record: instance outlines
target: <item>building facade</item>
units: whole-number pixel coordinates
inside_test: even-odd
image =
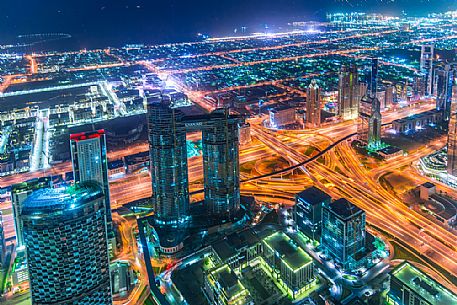
[[[345,66],[342,66],[339,75],[338,103],[339,110],[338,112],[343,120],[347,120],[356,119],[358,116],[358,111],[360,99],[360,92],[357,66],[353,64],[349,67]]]
[[[294,107],[286,106],[288,105],[283,105],[269,111],[270,125],[273,128],[279,128],[296,123],[296,112]]]
[[[315,128],[320,126],[321,122],[321,94],[320,89],[316,81],[317,80],[312,80],[307,90],[306,109],[306,122],[305,124],[307,128]]]
[[[105,196],[105,202],[107,225],[110,237],[114,237],[112,222],[110,199],[110,193],[108,177],[107,149],[106,144],[106,138],[104,130],[99,130],[95,131],[79,133],[70,135],[70,144],[72,160],[72,164],[75,183],[82,183],[92,181],[97,182],[101,186]]]
[[[239,210],[240,206],[239,154],[239,117],[229,115],[228,109],[220,109],[212,112],[208,120],[204,124],[202,135],[203,162],[204,180],[205,206],[206,204],[209,214],[225,217],[226,216],[230,217]]]
[[[34,179],[24,182],[12,185],[11,195],[12,199],[12,208],[13,212],[14,222],[16,237],[16,247],[18,251],[24,250],[24,241],[22,225],[21,216],[22,206],[24,202],[33,192],[43,188],[47,188],[51,187],[51,177],[43,177]]]
[[[453,102],[452,105],[451,114],[449,122],[448,130],[447,151],[447,171],[449,176],[457,177],[457,103]]]
[[[21,213],[28,266],[31,296],[33,304],[105,305],[112,304],[109,268],[108,245],[105,200],[104,192],[98,184],[91,182],[72,187],[64,188],[41,189],[35,192],[27,198],[23,205]]]
[[[294,220],[298,229],[311,239],[320,241],[322,222],[322,209],[324,205],[330,204],[331,200],[330,196],[321,190],[315,187],[311,187],[297,194],[295,198],[294,213]]]
[[[368,82],[368,86],[367,93],[361,98],[359,109],[359,116],[360,120],[357,127],[358,138],[361,142],[366,144],[368,149],[377,150],[381,145],[381,131],[382,119],[380,110],[381,106],[378,98],[377,97],[378,59],[373,57],[370,76]]]
[[[422,45],[421,48],[420,69],[424,79],[425,90],[425,94],[429,96],[433,94],[434,81],[433,83],[433,73],[434,51],[434,45]]]
[[[405,261],[394,269],[390,274],[390,288],[387,297],[388,304],[401,305],[408,305],[412,304],[425,305],[440,305],[457,304],[457,296],[453,293],[431,278],[426,274],[406,261]]]
[[[442,112],[443,114],[441,127],[445,130],[447,130],[451,114],[451,108],[453,88],[455,74],[455,70],[449,64],[442,66],[435,69],[435,79],[436,109]]]
[[[154,97],[148,99],[147,110],[147,115],[149,139],[150,165],[153,195],[152,196],[157,223],[169,226],[182,226],[189,214],[188,168],[187,163],[186,132],[185,124],[182,122],[183,114],[178,110],[172,107],[171,101],[160,98]]]
[[[366,217],[365,212],[344,198],[342,198],[323,206],[322,223],[322,232],[321,243],[327,254],[331,256],[338,263],[344,268],[352,268],[356,267],[359,255],[363,253],[365,249],[366,235],[365,227],[366,223]]]

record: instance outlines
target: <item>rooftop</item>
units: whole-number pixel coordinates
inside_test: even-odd
[[[436,185],[430,182],[426,182],[421,185],[422,186],[429,189],[432,188],[436,187],[434,186]]]
[[[392,271],[392,275],[416,293],[425,299],[433,305],[457,305],[457,296],[453,294],[424,273],[407,262],[404,262]]]
[[[341,198],[339,199],[334,201],[328,205],[331,211],[340,217],[346,220],[347,219],[351,218],[351,217],[360,213],[363,213],[364,211],[346,199],[345,198]]]
[[[287,235],[281,232],[277,232],[269,236],[264,239],[264,243],[278,254],[288,267],[294,271],[298,270],[312,262],[312,258],[300,247],[295,244]]]
[[[296,195],[297,197],[302,199],[306,202],[312,205],[315,205],[320,204],[324,202],[329,202],[331,201],[331,197],[326,193],[321,190],[320,189],[313,186],[313,187],[308,188],[301,192]]]
[[[230,268],[227,264],[223,266],[218,268],[210,272],[211,275],[218,283],[227,296],[227,299],[233,301],[233,305],[237,299],[244,299],[244,296],[249,293],[243,285],[241,284],[236,275]]]
[[[22,208],[22,214],[27,215],[35,215],[49,213],[55,213],[78,208],[95,199],[103,197],[103,191],[96,183],[85,183],[83,184],[70,187],[52,188],[48,188],[40,189],[32,193],[24,202]]]

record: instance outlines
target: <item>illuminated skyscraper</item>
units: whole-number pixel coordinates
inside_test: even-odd
[[[148,99],[147,112],[150,158],[150,165],[152,182],[153,200],[156,222],[163,225],[176,227],[188,217],[189,211],[188,172],[187,162],[186,129],[182,112],[174,108],[172,102],[168,99],[160,97],[153,97]]]
[[[24,249],[24,245],[22,225],[21,218],[21,213],[23,202],[35,191],[40,189],[47,188],[51,187],[51,177],[43,177],[34,179],[24,182],[12,185],[11,195],[12,199],[12,208],[14,220],[15,229],[16,237],[16,248],[20,251]]]
[[[372,98],[372,112],[371,116],[369,120],[368,137],[368,148],[376,150],[376,149],[380,148],[381,144],[381,121],[382,119],[380,111],[380,103],[377,97],[373,97],[375,98]]]
[[[104,129],[95,131],[79,133],[70,135],[70,142],[74,179],[76,183],[81,183],[91,181],[96,182],[100,184],[105,195],[105,202],[107,225],[109,236],[113,237],[112,217],[111,215],[110,194],[108,176],[107,156],[106,139]]]
[[[357,255],[365,250],[366,236],[366,232],[365,228],[366,222],[366,217],[365,212],[347,200],[343,198],[328,204],[324,204],[322,215],[322,233],[321,242],[322,246],[329,255],[345,268],[353,268],[357,260]]]
[[[6,246],[4,230],[3,217],[1,210],[0,212],[0,270],[4,269],[3,262],[4,264],[6,253]]]
[[[455,74],[455,71],[452,66],[448,64],[435,69],[436,105],[436,109],[443,112],[443,119],[442,126],[445,131],[448,127],[449,120],[451,115],[451,107],[453,86]]]
[[[239,158],[239,118],[228,113],[228,109],[219,109],[211,113],[208,120],[204,122],[202,134],[204,179],[205,203],[211,215],[228,216],[232,215],[239,210],[240,204]]]
[[[307,90],[306,109],[306,127],[311,128],[319,127],[321,122],[321,94],[319,86],[317,84],[316,80],[312,80]]]
[[[378,149],[381,145],[381,129],[382,119],[380,111],[380,103],[377,97],[377,84],[378,62],[378,58],[373,58],[369,82],[368,92],[362,98],[360,102],[359,113],[360,121],[357,127],[358,138],[361,142],[366,143],[369,149]]]
[[[421,71],[424,76],[425,87],[425,91],[426,95],[430,95],[429,96],[433,94],[433,69],[434,49],[434,45],[422,45],[421,49],[420,68]]]
[[[452,176],[457,178],[457,103],[451,103],[452,106],[448,129],[447,153],[447,170],[448,174]]]
[[[295,200],[296,204],[294,206],[294,219],[298,229],[313,240],[319,241],[321,236],[322,218],[322,210],[324,205],[331,203],[332,198],[326,193],[315,187],[310,187],[301,192],[296,195]]]
[[[358,71],[356,65],[351,65],[350,67],[342,66],[339,75],[338,105],[339,109],[339,114],[343,120],[349,120],[357,118],[358,114],[358,110],[360,98],[360,89],[358,77]]]
[[[104,193],[98,183],[90,182],[68,188],[62,188],[42,189],[35,192],[27,198],[22,207],[21,215],[27,256],[32,304],[108,305],[112,303],[108,253],[105,199]]]

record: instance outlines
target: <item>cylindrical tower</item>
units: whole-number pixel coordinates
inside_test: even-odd
[[[227,216],[231,216],[239,209],[240,205],[239,157],[239,118],[228,114],[227,109],[214,111],[210,116],[203,129],[202,136],[204,175],[205,204],[208,208],[210,215]]]
[[[188,168],[187,163],[186,130],[185,125],[182,121],[183,114],[179,110],[172,108],[171,102],[161,97],[149,98],[147,106],[148,110],[147,113],[149,140],[150,162],[151,176],[152,180],[153,200],[156,223],[160,225],[171,226],[178,226],[186,219],[189,214]]]
[[[23,227],[24,240],[26,249],[32,299],[33,304],[105,305],[112,304],[107,237],[106,213],[103,189],[96,183],[85,183],[74,187],[41,189],[35,192],[27,198],[22,207],[21,216]]]

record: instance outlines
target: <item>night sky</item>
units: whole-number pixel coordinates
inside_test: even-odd
[[[117,46],[125,43],[140,42],[151,43],[173,41],[184,41],[192,39],[199,32],[215,35],[226,34],[243,25],[252,27],[267,23],[272,26],[295,20],[318,20],[323,18],[326,12],[345,11],[379,11],[400,13],[403,9],[412,14],[453,9],[457,9],[457,0],[451,0],[317,0],[233,0],[227,1],[215,0],[39,0],[2,0],[0,4],[0,43],[10,42],[19,34],[62,32],[71,34],[73,42],[79,47]]]

